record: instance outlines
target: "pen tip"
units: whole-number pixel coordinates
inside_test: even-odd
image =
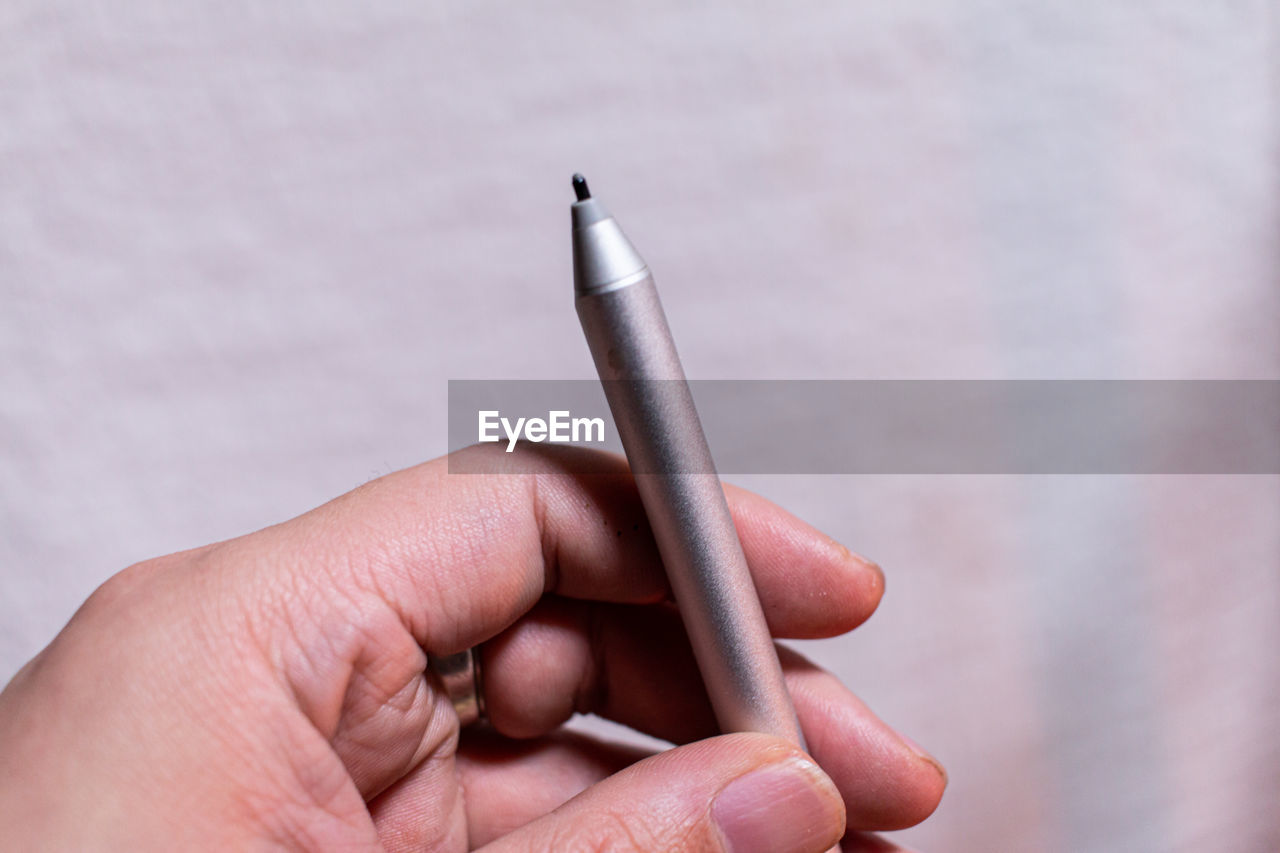
[[[572,177],[572,184],[578,201],[584,201],[591,198],[590,192],[585,177],[579,173],[575,173]]]

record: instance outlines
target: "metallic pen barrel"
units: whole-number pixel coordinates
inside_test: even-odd
[[[804,744],[768,628],[649,269],[608,212],[587,191],[585,182],[575,175],[574,185],[580,199],[572,208],[576,308],[611,409],[719,725],[723,731],[757,731]]]

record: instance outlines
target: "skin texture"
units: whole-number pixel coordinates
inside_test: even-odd
[[[824,851],[843,836],[845,851],[899,849],[862,831],[909,827],[934,811],[946,782],[940,765],[889,729],[835,679],[788,649],[780,653],[812,757],[763,734],[718,735],[636,493],[622,460],[607,460],[612,474],[570,475],[588,451],[560,447],[532,459],[540,474],[518,476],[448,475],[446,458],[381,478],[293,520],[240,538],[134,565],[99,587],[59,635],[0,692],[0,825],[13,849],[310,849],[463,851],[644,850],[680,851],[737,849],[769,827],[804,827],[768,843],[775,849]],[[846,633],[872,614],[885,588],[881,570],[759,496],[727,486],[729,501],[771,629],[776,637],[815,638]],[[490,727],[463,730],[426,663],[426,653],[447,654],[481,644]],[[595,713],[683,746],[653,756],[559,728],[573,713]],[[735,837],[729,820],[746,820]]]

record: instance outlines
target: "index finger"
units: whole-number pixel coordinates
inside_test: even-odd
[[[627,603],[657,602],[670,595],[654,540],[624,459],[582,448],[560,447],[522,459],[517,469],[534,474],[449,474],[447,457],[378,479],[286,524],[259,534],[284,541],[277,555],[288,571],[313,573],[322,566],[338,585],[377,591],[427,651],[444,655],[476,645],[509,626],[547,592],[574,598]],[[744,490],[728,488],[728,499],[766,616],[776,636],[826,637],[849,630],[872,612],[884,587],[880,569],[775,505]],[[569,474],[575,454],[610,456],[612,462],[592,468],[606,474]],[[493,447],[471,447],[459,453],[496,453]]]

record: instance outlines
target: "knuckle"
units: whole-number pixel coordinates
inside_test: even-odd
[[[127,604],[134,599],[148,586],[155,576],[164,571],[174,563],[174,556],[157,558],[134,564],[118,572],[107,579],[92,592],[79,611],[82,615],[91,616],[111,612]]]

